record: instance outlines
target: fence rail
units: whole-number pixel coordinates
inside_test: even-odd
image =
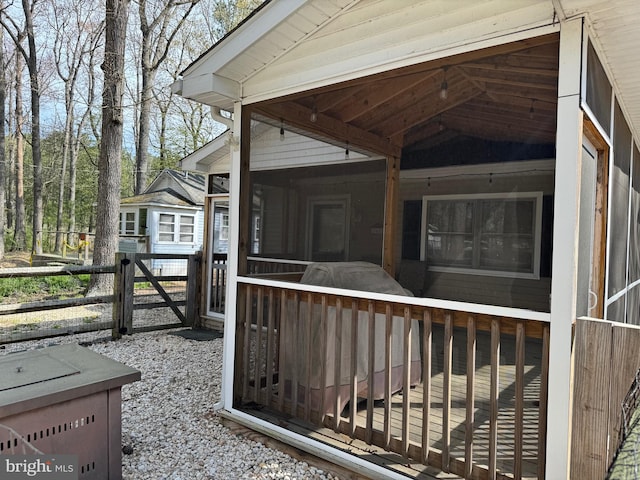
[[[0,304],[0,344],[31,339],[38,339],[74,333],[81,333],[111,329],[114,339],[126,334],[157,329],[192,325],[199,314],[198,301],[200,275],[196,274],[200,267],[201,255],[171,254],[127,254],[117,254],[114,265],[102,266],[75,266],[71,265],[43,267],[0,269],[0,280],[14,278],[42,278],[46,277],[91,274],[114,274],[114,294],[97,296],[36,301],[17,304]],[[92,307],[101,304],[113,304],[110,321],[97,321],[87,316],[81,316],[75,321],[59,316],[52,320],[52,311],[77,307]],[[187,261],[188,269],[186,275],[157,276],[150,272],[143,261],[157,258]],[[176,322],[161,324],[157,322],[145,325],[134,324],[134,311],[160,308],[167,307],[171,309],[177,318]],[[134,295],[134,285],[140,282],[150,282],[162,298],[162,302],[139,302],[134,300],[142,300],[156,295]],[[186,282],[185,300],[178,300],[174,291],[171,296],[160,282],[177,282]],[[37,312],[50,312],[39,319],[27,321],[27,315]],[[89,312],[83,315],[97,316],[95,312]]]

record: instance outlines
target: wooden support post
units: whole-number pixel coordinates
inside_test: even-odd
[[[133,333],[133,295],[135,279],[135,253],[121,253],[116,254],[114,282],[114,302],[112,312],[113,323],[112,336],[115,339],[120,338],[124,334],[129,334]]]
[[[396,219],[397,215],[397,210],[399,183],[400,159],[396,157],[387,157],[386,188],[383,241],[383,269],[393,277],[395,277],[396,270],[395,261],[395,236],[397,223]]]
[[[199,313],[199,308],[198,295],[200,284],[200,271],[202,256],[202,252],[197,252],[193,255],[190,255],[187,264],[187,284],[186,297],[185,314],[187,326],[194,327],[198,327],[200,322]]]

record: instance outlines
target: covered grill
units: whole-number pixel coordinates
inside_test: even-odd
[[[121,386],[140,379],[141,372],[78,345],[62,345],[42,349],[10,354],[0,360],[0,455],[24,454],[29,455],[44,453],[76,455],[78,459],[78,473],[80,479],[121,479]]]

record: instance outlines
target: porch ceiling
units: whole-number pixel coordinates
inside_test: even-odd
[[[558,35],[554,34],[417,65],[252,105],[256,111],[279,122],[388,155],[428,148],[461,135],[493,140],[538,144],[555,143],[558,66]],[[446,85],[446,98],[441,98],[442,86]]]

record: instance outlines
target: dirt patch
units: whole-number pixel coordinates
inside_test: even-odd
[[[31,267],[31,252],[5,252],[4,258],[0,259],[0,268],[14,268]]]

